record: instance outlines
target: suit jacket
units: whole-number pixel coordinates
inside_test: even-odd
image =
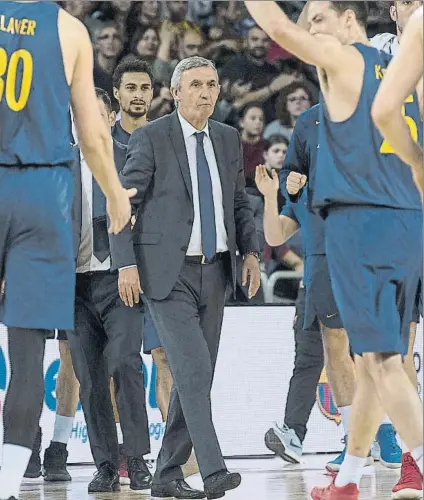
[[[138,129],[132,135],[128,145],[126,165],[119,176],[124,187],[135,187],[138,191],[132,202],[137,212],[137,218],[132,233],[128,225],[120,235],[111,236],[111,246],[122,244],[124,239],[134,242],[134,250],[143,289],[147,297],[158,300],[166,298],[171,291],[181,270],[188,247],[192,229],[194,213],[190,172],[183,134],[177,113],[175,112]],[[236,129],[209,119],[210,135],[216,158],[222,187],[225,225],[228,238],[227,242],[231,257],[228,274],[234,286],[236,282],[236,248],[243,254],[259,251],[253,215],[245,189],[240,137]],[[113,268],[122,267],[123,263],[118,260],[112,263]]]
[[[73,233],[74,247],[76,258],[78,258],[79,248],[81,240],[82,208],[82,184],[81,173],[80,150],[76,145],[75,150],[76,158],[73,164],[74,184],[75,188],[72,209]],[[109,254],[110,250],[108,230],[107,226],[108,222],[106,212],[105,214],[92,220],[93,230],[93,237],[96,241],[96,248],[104,250],[105,254]],[[119,246],[119,254],[122,267],[136,265],[132,242],[128,242],[125,238]],[[114,157],[115,163],[118,173],[121,171],[125,164],[127,145],[113,138]]]

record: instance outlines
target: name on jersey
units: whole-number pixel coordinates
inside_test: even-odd
[[[34,36],[36,28],[36,21],[24,18],[22,19],[18,19],[13,17],[9,17],[9,18],[4,15],[0,15],[0,32],[4,32],[12,34],[30,36]]]
[[[375,67],[375,75],[377,80],[382,80],[386,71],[386,68],[385,68],[380,65],[376,64]]]

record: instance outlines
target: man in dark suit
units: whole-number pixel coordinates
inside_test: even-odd
[[[152,497],[199,498],[218,498],[239,485],[242,477],[238,474],[230,474],[226,468],[212,421],[210,394],[219,345],[227,283],[236,281],[236,248],[244,257],[243,282],[250,280],[249,297],[255,296],[260,284],[259,251],[253,216],[245,190],[240,138],[235,129],[210,120],[220,89],[216,70],[212,62],[196,56],[182,60],[175,68],[170,87],[179,110],[134,131],[129,141],[126,164],[121,174],[122,183],[138,188],[137,195],[132,200],[138,214],[132,234],[128,226],[125,235],[133,241],[142,288],[174,379],[166,430],[152,487]],[[184,482],[181,467],[189,458],[193,444],[204,484],[204,492],[193,490]]]
[[[147,413],[145,403],[145,392],[140,353],[141,347],[142,311],[139,305],[129,308],[121,301],[118,289],[118,272],[110,271],[110,258],[105,199],[81,158],[81,188],[76,190],[81,196],[81,233],[77,262],[75,309],[75,331],[67,333],[75,373],[80,383],[80,397],[87,425],[91,449],[98,472],[88,487],[89,492],[100,492],[119,491],[119,453],[117,433],[110,395],[110,377],[114,380],[116,400],[122,427],[125,454],[128,458],[128,472],[131,490],[145,490],[150,488],[152,477],[143,458],[150,450]],[[110,99],[104,90],[96,89],[101,114],[107,123],[112,126],[113,116]],[[114,143],[115,159],[119,157],[117,150],[118,144]]]

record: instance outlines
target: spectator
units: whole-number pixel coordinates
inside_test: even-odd
[[[142,27],[137,30],[132,39],[130,45],[130,49],[132,54],[136,56],[141,58],[153,66],[156,59],[159,47],[160,41],[158,32],[156,28],[152,27]]]
[[[188,11],[188,2],[183,0],[169,0],[166,2],[167,12],[167,17],[168,21],[172,27],[180,35],[187,30],[193,29],[200,32],[200,28],[191,22],[187,19]]]
[[[128,35],[126,27],[127,25],[127,21],[131,7],[131,0],[113,0],[109,2],[103,2],[101,7],[103,15],[104,20],[114,20],[119,27],[123,39],[126,39]]]
[[[285,159],[288,148],[289,141],[285,136],[274,134],[268,138],[265,142],[265,146],[263,155],[265,163],[264,164],[270,174],[273,169],[279,171],[282,167]]]
[[[90,13],[96,8],[97,2],[85,2],[78,0],[68,0],[63,3],[63,8],[71,15],[75,17],[84,23],[86,21]]]
[[[119,27],[114,21],[109,21],[102,24],[95,34],[95,40],[94,44],[95,52],[94,70],[93,73],[95,86],[104,90],[108,93],[113,102],[114,110],[118,106],[113,94],[112,75],[123,49],[123,42]]]
[[[273,96],[296,79],[292,76],[284,74],[280,75],[276,67],[266,61],[271,42],[270,38],[258,26],[253,26],[248,30],[244,53],[238,54],[231,58],[221,71],[221,78],[225,100],[232,103],[233,112],[242,109],[251,102],[264,102],[265,117],[267,122],[275,117]],[[236,118],[227,115],[227,122]]]
[[[254,181],[256,166],[263,162],[263,155],[265,147],[265,142],[262,137],[264,126],[264,115],[263,106],[259,103],[250,103],[243,111],[239,124],[240,128],[244,162],[244,169],[247,186],[256,186]]]
[[[162,14],[161,3],[157,0],[146,0],[142,1],[138,1],[132,2],[131,8],[128,15],[127,24],[127,36],[129,40],[132,40],[134,35],[138,29],[152,27],[159,29],[161,21],[161,12]]]
[[[175,68],[179,61],[185,58],[200,55],[204,44],[204,39],[202,34],[195,30],[187,30],[178,36],[174,28],[166,21],[162,24],[161,33],[161,41],[157,57],[157,64],[155,68],[155,79],[165,85],[169,86],[171,76]],[[171,48],[177,39],[178,54],[178,58],[171,60]]]
[[[275,134],[284,135],[289,140],[291,136],[298,116],[311,106],[313,104],[311,91],[305,84],[298,82],[294,82],[283,90],[277,100],[276,106],[277,112],[277,119],[267,125],[264,132],[264,138],[266,139]]]

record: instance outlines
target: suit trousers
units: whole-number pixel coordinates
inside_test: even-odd
[[[124,449],[126,456],[139,457],[150,453],[150,445],[145,397],[145,390],[142,366],[141,351],[143,316],[141,304],[132,308],[128,307],[121,301],[118,291],[118,272],[104,271],[77,274],[76,283],[75,312],[75,332],[68,332],[68,337],[74,369],[80,384],[80,397],[86,421],[91,450],[97,469],[106,461],[119,468],[119,452],[115,421],[110,395],[110,377],[114,379],[116,400],[124,439]]]
[[[155,326],[166,355],[174,381],[171,397],[166,428],[161,449],[158,458],[154,484],[164,484],[176,479],[183,479],[181,467],[189,459],[193,445],[202,478],[226,468],[212,420],[211,399],[211,390],[218,351],[223,317],[226,287],[228,280],[223,260],[204,265],[185,261],[177,280],[169,296],[163,300],[146,299]]]

